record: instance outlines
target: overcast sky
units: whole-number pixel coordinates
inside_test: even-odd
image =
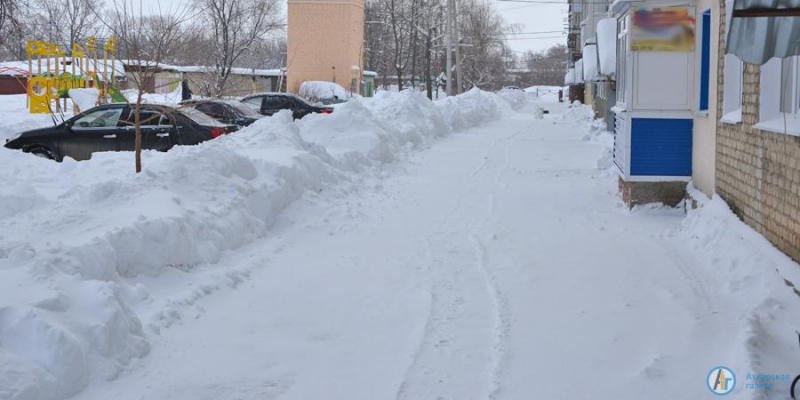
[[[566,43],[566,38],[563,34],[564,30],[564,20],[567,10],[567,0],[563,0],[563,4],[524,3],[495,0],[490,0],[502,14],[508,23],[517,25],[520,34],[508,36],[509,40],[507,42],[513,50],[520,53],[529,50],[539,51],[560,43]],[[141,2],[145,9],[156,10],[160,8],[162,12],[189,4],[191,0],[132,0],[136,3]],[[110,6],[115,0],[105,0]],[[539,34],[535,32],[549,32]],[[116,0],[120,1],[132,1],[130,0]]]
[[[507,42],[514,51],[523,52],[530,49],[536,51],[545,49],[560,43],[566,44],[566,38],[563,34],[564,30],[564,19],[567,15],[567,2],[564,0],[564,4],[546,4],[506,2],[494,0],[496,7],[506,19],[510,23],[519,25],[519,31],[524,33],[558,31],[552,33],[512,35]]]

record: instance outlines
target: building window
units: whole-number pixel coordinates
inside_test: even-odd
[[[791,57],[784,59],[774,58],[761,66],[759,109],[759,122],[753,127],[760,129],[774,132],[800,136],[800,57]]]
[[[723,115],[720,119],[722,122],[733,123],[741,122],[742,108],[743,80],[743,63],[735,56],[730,54],[726,54],[724,60]],[[733,0],[726,0],[726,16],[727,20],[726,27],[726,38],[731,21],[733,10]]]
[[[701,48],[699,86],[699,111],[708,111],[709,107],[710,79],[710,44],[711,36],[711,10],[708,9],[703,12],[700,22],[701,38]]]
[[[798,110],[800,102],[800,90],[798,90],[798,82],[800,82],[800,77],[798,77],[798,71],[800,68],[800,63],[797,57],[790,57],[782,60],[781,83],[781,94],[780,111],[783,113],[796,119],[798,116]]]
[[[627,68],[628,46],[628,27],[629,15],[627,14],[619,18],[617,24],[617,30],[618,34],[617,41],[617,56],[616,71],[617,89],[616,87],[618,103],[624,106],[627,104]]]

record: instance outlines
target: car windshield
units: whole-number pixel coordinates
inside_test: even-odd
[[[193,108],[189,107],[183,107],[178,110],[188,117],[193,121],[198,124],[204,126],[225,126],[212,118],[201,112]]]
[[[262,116],[258,112],[244,103],[237,101],[229,101],[225,103],[237,110],[242,116],[253,118],[259,118]]]

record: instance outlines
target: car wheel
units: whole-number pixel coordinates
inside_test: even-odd
[[[53,152],[49,149],[45,147],[41,146],[37,146],[29,149],[27,152],[36,156],[52,160],[56,160],[56,158]]]

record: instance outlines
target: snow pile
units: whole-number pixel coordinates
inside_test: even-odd
[[[715,282],[727,300],[723,309],[733,315],[727,317],[738,326],[738,338],[733,331],[727,341],[729,347],[728,352],[735,362],[728,366],[737,371],[753,371],[757,373],[796,373],[800,356],[795,333],[800,312],[800,269],[796,263],[774,247],[761,235],[738,219],[722,198],[715,196],[710,200],[690,185],[689,193],[700,202],[698,210],[689,209],[688,216],[682,223],[680,239],[687,245],[706,258],[702,266],[710,276],[718,277],[720,282]]]
[[[214,291],[219,285],[237,285],[252,266],[223,271],[208,282],[202,271],[212,270],[224,251],[234,250],[268,234],[279,213],[307,192],[350,190],[363,173],[368,173],[412,150],[430,144],[436,137],[482,124],[512,110],[508,102],[498,95],[475,90],[434,104],[416,92],[386,93],[374,99],[355,99],[329,115],[314,115],[296,124],[285,110],[236,133],[196,146],[178,147],[167,153],[143,152],[144,173],[133,174],[133,153],[98,153],[89,161],[56,163],[16,151],[0,151],[0,181],[0,297],[0,399],[61,399],[78,393],[92,381],[115,379],[132,360],[149,353],[148,337],[181,317],[181,306]]]
[[[69,96],[74,102],[77,106],[79,111],[82,112],[86,111],[98,105],[98,101],[100,97],[100,93],[98,89],[94,88],[81,88],[77,89],[69,89]]]
[[[569,105],[567,111],[562,114],[561,117],[562,120],[572,121],[578,124],[591,125],[594,120],[594,112],[591,106],[582,104],[576,100],[573,104]]]
[[[497,94],[509,103],[513,110],[518,111],[525,105],[526,101],[526,92],[522,90],[514,89],[501,89]]]
[[[182,89],[179,84],[173,91],[164,93],[143,93],[142,97],[143,103],[168,104],[178,104],[182,99]],[[122,91],[122,95],[131,103],[136,103],[138,96],[138,89],[129,89]]]
[[[493,93],[485,92],[475,88],[459,96],[453,96],[437,101],[435,104],[437,108],[442,114],[448,125],[457,131],[465,130],[475,126],[478,126],[490,120],[496,120],[501,116],[512,111],[512,105],[505,98]]]
[[[26,104],[26,95],[22,94],[18,95],[0,95],[0,123],[3,129],[0,129],[0,143],[5,143],[5,139],[12,137],[17,133],[32,129],[41,128],[54,125],[54,118],[49,114],[30,114]],[[67,118],[72,117],[72,100],[67,98],[67,107],[63,117]],[[55,117],[57,122],[61,122],[61,116],[60,114]]]
[[[125,282],[140,275],[157,276],[167,268],[190,269],[198,265],[216,262],[223,251],[241,246],[264,235],[277,213],[308,190],[318,190],[347,173],[321,148],[303,141],[289,114],[259,121],[253,128],[199,146],[178,148],[168,153],[146,152],[144,174],[133,176],[131,153],[96,154],[91,162],[54,164],[19,152],[0,151],[1,164],[14,167],[1,171],[4,184],[0,197],[5,209],[0,217],[0,259],[2,306],[0,310],[0,396],[11,399],[51,399],[74,395],[92,379],[113,379],[132,358],[144,356],[149,350],[140,318],[130,311],[131,305],[148,299],[147,288]]]
[[[462,95],[449,97],[432,104],[422,93],[411,90],[397,92],[381,91],[372,99],[356,98],[340,106],[330,115],[310,115],[299,122],[304,139],[323,146],[331,152],[351,160],[364,156],[371,161],[381,164],[395,161],[397,157],[412,150],[426,147],[434,138],[456,131],[461,131],[494,120],[516,108],[520,108],[526,100],[524,93],[518,91],[514,94],[507,93],[495,94],[474,89]]]

